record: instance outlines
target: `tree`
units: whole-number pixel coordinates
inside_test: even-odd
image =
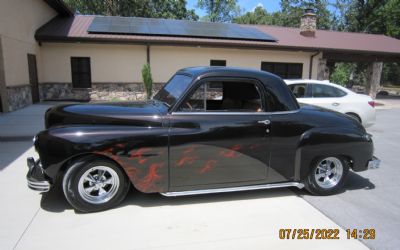
[[[289,27],[300,27],[300,20],[306,8],[310,8],[314,9],[318,17],[317,24],[317,29],[329,29],[333,27],[333,22],[332,15],[327,8],[328,4],[328,0],[311,0],[307,1],[295,0],[281,0],[280,4],[281,6],[281,10],[270,14],[262,7],[258,7],[253,11],[245,13],[245,14],[234,19],[235,22],[245,24],[265,24],[282,26]]]
[[[260,6],[256,7],[254,11],[245,13],[245,14],[235,18],[232,20],[236,23],[243,24],[270,24],[270,25],[274,23],[273,16],[274,15],[269,14],[263,7]]]
[[[120,16],[152,17],[157,18],[185,19],[188,20],[198,20],[198,17],[193,9],[191,10],[186,9],[186,0],[165,0],[161,1],[157,0],[96,0],[92,1],[78,0],[65,0],[66,4],[81,14],[97,15]]]
[[[369,33],[378,34],[383,34],[400,39],[400,0],[359,0],[355,1],[349,0],[336,0],[335,6],[339,13],[335,16],[336,22],[336,29],[346,31]],[[383,67],[382,82],[396,84],[400,84],[399,78],[400,74],[400,65],[397,63],[385,63]],[[367,73],[368,65],[359,63],[357,66],[355,76],[361,82],[365,82],[367,79]]]
[[[237,0],[198,0],[198,2],[197,7],[198,7],[206,11],[207,15],[204,18],[205,20],[213,22],[231,22],[235,16],[237,16],[241,11],[240,7],[237,4]]]

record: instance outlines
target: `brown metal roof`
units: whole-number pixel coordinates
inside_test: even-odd
[[[52,20],[37,30],[35,37],[39,42],[99,42],[122,43],[157,44],[186,45],[194,46],[229,47],[249,47],[264,48],[287,49],[310,51],[351,52],[371,54],[388,55],[400,57],[400,40],[386,36],[361,33],[339,32],[334,31],[316,30],[316,37],[307,37],[300,35],[300,30],[295,28],[261,25],[252,26],[278,39],[278,42],[264,42],[240,40],[215,39],[203,38],[177,37],[136,35],[100,34],[91,34],[87,32],[89,26],[94,18],[94,16],[77,15],[72,17],[57,17]]]

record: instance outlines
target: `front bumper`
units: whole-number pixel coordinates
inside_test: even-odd
[[[368,163],[368,169],[376,169],[380,167],[380,161],[381,163],[380,159],[376,158],[378,157],[373,156],[373,157]]]
[[[26,178],[27,178],[28,186],[30,189],[41,192],[48,192],[50,189],[51,185],[49,181],[47,180],[42,168],[40,161],[41,160],[36,160],[32,157],[28,157],[27,160],[28,172]]]

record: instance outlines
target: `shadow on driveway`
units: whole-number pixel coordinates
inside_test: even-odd
[[[10,141],[8,142],[0,141],[0,171],[4,170],[6,167],[11,165],[11,163],[17,159],[30,148],[32,147],[32,140],[27,140],[25,141]],[[28,168],[25,169],[28,170]]]
[[[367,178],[365,178],[355,172],[351,171],[349,171],[347,178],[344,185],[342,189],[339,190],[337,194],[340,194],[348,191],[361,190],[370,190],[375,189],[375,185]],[[309,196],[313,195],[309,193],[306,189],[304,189],[295,191],[295,192],[302,197],[305,196]]]
[[[119,206],[113,209],[118,209],[119,207],[130,206],[152,207],[167,206],[176,206],[194,204],[210,203],[247,200],[258,199],[266,199],[278,197],[290,196],[297,195],[286,188],[279,189],[261,190],[237,192],[187,196],[175,197],[165,197],[157,193],[147,194],[136,191],[132,187],[126,198]],[[43,194],[41,200],[41,208],[50,212],[59,213],[73,209],[66,200],[60,185],[57,185],[48,192]],[[80,214],[80,211],[75,213]]]

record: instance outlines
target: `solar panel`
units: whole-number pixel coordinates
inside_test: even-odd
[[[107,34],[122,34],[137,35],[160,36],[175,36],[184,37],[207,38],[226,39],[272,42],[278,41],[273,37],[254,28],[241,26],[236,24],[226,23],[221,23],[201,22],[182,20],[161,19],[151,18],[129,17],[121,17],[100,16],[95,17],[88,29],[88,33]]]

